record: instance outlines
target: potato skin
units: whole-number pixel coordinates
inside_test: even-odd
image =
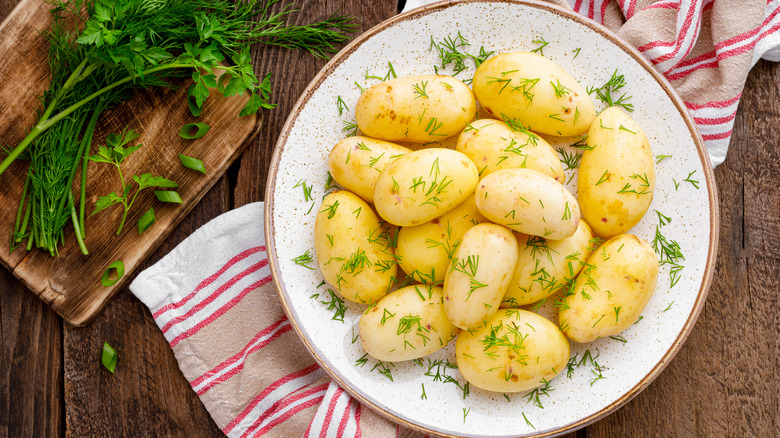
[[[374,358],[385,361],[402,361],[420,358],[438,351],[457,335],[460,330],[448,321],[443,305],[443,292],[441,286],[411,285],[397,290],[384,297],[374,306],[366,310],[360,319],[359,326],[360,338],[365,351]]]
[[[462,82],[450,76],[436,75],[422,75],[418,76],[403,77],[382,82],[367,89],[358,100],[355,110],[357,123],[361,131],[369,137],[390,141],[411,141],[421,143],[440,141],[457,134],[465,128],[467,123],[474,119],[476,114],[476,100],[472,91]]]
[[[585,221],[581,220],[575,234],[562,240],[549,240],[536,236],[518,235],[517,239],[520,250],[519,257],[510,283],[502,301],[501,307],[515,307],[532,304],[551,296],[579,273],[595,245],[591,241],[593,234],[590,228]]]
[[[529,131],[523,132],[511,129],[506,123],[493,119],[481,119],[473,122],[459,135],[456,150],[464,153],[476,164],[482,178],[498,170],[516,168],[527,168],[539,171],[546,174],[563,184],[565,180],[565,175],[560,161],[556,153],[547,141]]]
[[[652,201],[655,185],[655,164],[648,140],[641,128],[626,112],[616,107],[610,107],[601,112],[589,130],[587,142],[593,148],[583,153],[578,179],[578,195],[583,217],[590,225],[596,234],[603,237],[610,237],[626,232],[640,221],[647,211]]]
[[[397,271],[397,265],[394,258],[394,250],[388,239],[394,232],[390,226],[381,222],[370,206],[357,196],[347,191],[338,191],[328,194],[325,198],[315,220],[314,238],[318,264],[325,279],[342,296],[351,301],[367,304],[375,303],[390,290],[390,286]]]
[[[559,240],[573,235],[577,229],[580,218],[579,207],[575,198],[565,187],[547,175],[531,169],[505,169],[494,172],[482,179],[476,188],[475,195],[478,209],[490,221],[507,227],[518,232],[554,240]]]
[[[334,146],[329,155],[328,167],[334,180],[344,188],[357,195],[368,203],[373,203],[373,193],[376,180],[381,172],[389,163],[411,151],[407,148],[393,143],[361,136],[353,136],[340,141]]]
[[[389,223],[400,226],[418,225],[440,216],[456,207],[473,193],[478,181],[478,172],[473,162],[462,153],[447,149],[423,149],[406,154],[390,163],[380,175],[376,182],[374,193],[374,204],[379,215]]]
[[[501,226],[487,223],[477,225],[466,231],[451,262],[444,281],[444,304],[449,320],[461,329],[470,329],[475,328],[498,311],[502,299],[511,279],[511,274],[518,260],[518,247],[516,239],[511,231]]]
[[[630,327],[638,318],[653,294],[657,280],[659,263],[653,250],[647,242],[636,236],[629,234],[621,234],[610,239],[592,253],[587,262],[587,266],[578,276],[569,295],[564,298],[564,305],[559,312],[559,324],[563,332],[573,341],[582,343],[592,341],[600,337],[613,336]]]
[[[470,384],[486,390],[502,392],[519,392],[529,390],[542,385],[542,380],[549,381],[565,369],[570,355],[570,347],[569,342],[556,325],[540,315],[521,309],[501,309],[480,328],[467,332],[461,332],[456,343],[456,355],[459,371]],[[505,346],[498,346],[494,340],[503,338]]]
[[[452,257],[466,231],[479,223],[487,221],[483,215],[477,210],[474,196],[472,195],[454,209],[428,222],[415,226],[401,228],[398,233],[396,253],[399,258],[399,266],[416,281],[427,284],[439,283],[443,282]]]
[[[472,86],[479,102],[486,111],[498,118],[515,119],[532,131],[555,136],[574,136],[586,132],[596,116],[592,99],[573,77],[554,62],[538,54],[529,52],[511,52],[497,55],[483,62],[476,70]]]

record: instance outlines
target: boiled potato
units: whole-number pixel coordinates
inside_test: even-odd
[[[591,254],[584,269],[580,273],[564,300],[564,304],[559,313],[559,323],[562,331],[573,341],[582,343],[617,334],[631,326],[638,318],[653,294],[656,284],[659,265],[657,258],[651,246],[639,237],[629,234],[621,234],[610,239]]]
[[[595,245],[592,241],[593,237],[592,231],[585,221],[580,220],[576,234],[561,240],[549,240],[536,236],[517,235],[520,250],[519,258],[512,278],[502,301],[501,307],[514,307],[536,303],[552,295],[578,274],[584,265]]]
[[[473,193],[478,181],[478,172],[473,162],[462,153],[447,149],[423,149],[406,154],[390,163],[380,175],[376,182],[374,193],[374,204],[380,216],[386,221],[399,226],[419,225],[440,216],[456,207]]]
[[[591,149],[583,153],[578,176],[578,195],[583,217],[591,226],[596,234],[603,237],[610,237],[626,232],[640,221],[647,211],[652,201],[655,187],[655,165],[649,142],[639,125],[624,111],[617,107],[610,107],[601,112],[592,125],[588,133],[587,143]]]
[[[457,335],[459,329],[450,323],[446,315],[443,304],[443,292],[441,286],[411,285],[397,290],[384,297],[374,306],[366,310],[360,319],[359,326],[360,338],[365,351],[374,358],[384,361],[402,361],[420,358],[438,351]]]
[[[335,288],[340,295],[351,301],[370,304],[376,302],[389,291],[397,272],[397,266],[390,238],[394,231],[386,224],[382,223],[369,205],[357,196],[347,191],[337,191],[326,196],[316,217],[314,234],[315,248],[319,267],[326,281]]]
[[[457,134],[465,128],[467,123],[473,120],[476,114],[476,101],[473,93],[466,85],[451,76],[433,75],[425,75],[398,78],[379,83],[366,90],[358,100],[355,110],[357,123],[361,131],[369,137],[390,141],[411,141],[421,143],[440,141]]]
[[[387,164],[411,151],[410,149],[392,143],[361,136],[353,136],[338,142],[330,152],[329,157],[328,167],[334,180],[344,188],[359,196],[368,203],[373,203],[373,195],[376,179]]]
[[[549,176],[531,169],[503,169],[484,177],[479,183],[475,193],[477,207],[482,214],[492,222],[502,225],[519,232],[552,240],[559,240],[573,235],[577,229],[580,218],[579,206],[573,195],[562,185]]]
[[[477,209],[474,196],[472,195],[454,209],[441,216],[420,225],[401,228],[398,233],[396,253],[398,257],[400,267],[413,279],[422,283],[431,284],[443,282],[450,262],[465,232],[476,224],[487,221]]]
[[[477,166],[482,178],[498,170],[516,168],[527,168],[539,171],[546,174],[562,184],[565,180],[565,175],[560,161],[555,151],[545,140],[529,131],[524,132],[511,129],[506,123],[493,119],[481,119],[473,122],[459,135],[456,150],[465,153]]]
[[[470,329],[475,328],[498,311],[502,299],[511,279],[511,273],[518,261],[518,245],[513,233],[505,227],[493,224],[479,224],[466,231],[456,251],[444,281],[445,307],[448,317],[452,323],[462,329]]]
[[[473,89],[480,104],[495,117],[507,120],[515,120],[532,131],[555,136],[570,136],[582,134],[588,130],[596,115],[593,103],[589,95],[577,82],[574,78],[554,62],[538,54],[529,52],[511,52],[497,55],[483,62],[476,70],[472,84]]]
[[[456,342],[456,353],[458,369],[470,384],[486,390],[504,392],[517,392],[529,390],[542,385],[553,378],[565,368],[570,356],[570,346],[568,341],[555,324],[535,313],[519,309],[500,309],[484,326],[474,330],[461,332]]]

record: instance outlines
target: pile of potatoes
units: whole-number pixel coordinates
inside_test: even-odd
[[[382,361],[404,361],[428,356],[456,338],[457,366],[466,380],[479,388],[503,392],[526,391],[549,381],[564,369],[570,355],[569,339],[580,343],[620,333],[636,321],[655,289],[659,263],[648,242],[625,232],[639,222],[649,208],[655,184],[654,163],[648,141],[641,128],[623,110],[611,106],[597,115],[591,98],[572,77],[554,62],[534,53],[516,52],[497,55],[478,66],[471,88],[453,77],[435,75],[398,78],[377,84],[364,92],[356,105],[356,119],[363,136],[348,137],[334,146],[329,157],[329,171],[343,189],[327,195],[315,220],[315,246],[318,262],[326,281],[345,299],[369,305],[359,322],[361,342],[367,353]],[[555,150],[538,133],[555,136],[587,135],[588,146],[580,163],[577,198],[564,187],[564,172]],[[524,308],[562,290],[557,324]],[[455,149],[426,146],[452,137]],[[477,119],[478,102],[488,118]],[[599,248],[595,236],[606,240]]]

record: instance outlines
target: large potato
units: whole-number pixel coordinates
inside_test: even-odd
[[[621,234],[610,239],[591,254],[586,266],[580,273],[564,300],[564,304],[559,313],[559,324],[563,332],[573,341],[582,343],[617,334],[631,326],[638,318],[654,292],[657,279],[659,263],[653,250],[648,243],[638,237],[628,234]]]
[[[384,297],[374,306],[368,309],[360,318],[359,329],[362,344],[366,352],[374,358],[385,361],[402,361],[416,359],[429,355],[442,348],[457,335],[459,329],[448,321],[442,302],[442,288],[438,286],[414,285],[399,289]]]
[[[315,248],[319,267],[325,279],[343,297],[354,302],[370,304],[376,302],[389,291],[397,272],[397,265],[390,239],[392,231],[390,226],[382,223],[369,205],[357,196],[347,191],[337,191],[326,196],[316,217],[314,234]]]
[[[369,137],[390,141],[411,141],[421,143],[440,141],[457,134],[465,128],[467,123],[473,120],[476,114],[476,101],[473,93],[464,83],[450,76],[432,75],[397,78],[374,85],[365,91],[358,100],[355,110],[357,123],[361,131]]]
[[[555,324],[535,313],[519,309],[500,309],[484,326],[474,330],[461,332],[456,342],[456,353],[458,369],[467,381],[473,385],[486,390],[504,392],[517,392],[529,390],[542,385],[553,378],[565,368],[570,356],[570,346],[568,341]]]
[[[466,231],[456,251],[444,281],[445,307],[449,320],[461,329],[470,329],[475,328],[498,311],[502,299],[511,279],[511,274],[518,260],[518,247],[516,239],[511,231],[504,227],[493,224],[479,224]]]
[[[610,107],[601,112],[592,125],[588,133],[587,143],[592,148],[583,153],[578,176],[578,197],[584,218],[599,236],[610,237],[627,231],[639,222],[647,211],[651,203],[655,186],[655,169],[653,157],[648,140],[639,125],[622,109],[615,107]]]
[[[341,186],[362,198],[366,202],[373,203],[373,195],[376,179],[387,164],[411,151],[411,150],[402,146],[392,143],[361,136],[353,136],[340,141],[334,146],[329,155],[328,167],[334,180]]]
[[[574,78],[554,62],[538,54],[527,52],[511,52],[497,55],[483,62],[476,70],[472,84],[473,89],[481,106],[497,118],[515,120],[532,131],[555,136],[570,136],[582,134],[588,130],[596,115],[593,103],[590,97]]]
[[[551,296],[579,273],[589,256],[595,244],[591,242],[593,234],[586,222],[581,220],[575,234],[562,240],[549,240],[536,236],[517,235],[520,250],[519,258],[512,278],[500,307],[514,307],[532,304]]]
[[[519,232],[552,240],[559,240],[573,235],[577,229],[580,218],[579,206],[573,195],[562,185],[549,176],[531,169],[506,169],[494,172],[481,180],[476,189],[475,195],[477,207],[482,214],[492,222],[502,225]]]
[[[374,193],[374,204],[379,215],[388,222],[400,226],[418,225],[433,219],[456,207],[473,193],[478,181],[478,172],[473,162],[462,153],[447,149],[423,149],[406,154],[390,163],[380,175],[376,182]]]
[[[523,132],[511,129],[506,123],[493,119],[480,119],[470,123],[468,127],[461,132],[454,150],[465,153],[477,166],[480,178],[484,178],[497,170],[526,168],[536,170],[552,177],[563,185],[566,177],[563,172],[560,160],[550,144],[537,135],[529,131]]]
[[[416,281],[428,284],[434,284],[443,282],[450,262],[465,232],[476,224],[487,221],[477,209],[473,194],[454,209],[430,221],[420,225],[401,228],[398,233],[396,252],[400,266],[406,273]]]

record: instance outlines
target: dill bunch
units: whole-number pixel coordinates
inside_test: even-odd
[[[30,164],[11,239],[11,250],[25,243],[28,250],[35,245],[55,255],[64,239],[64,229],[68,222],[73,222],[76,239],[83,253],[89,253],[83,242],[87,160],[95,127],[102,112],[132,96],[132,91],[139,88],[169,87],[171,79],[190,77],[194,83],[188,88],[188,106],[197,116],[213,89],[227,97],[247,93],[250,99],[239,115],[250,115],[262,108],[271,108],[269,74],[260,81],[252,67],[250,49],[254,42],[308,51],[315,57],[326,58],[356,27],[351,17],[334,15],[321,22],[303,25],[286,25],[285,18],[296,10],[292,4],[278,4],[280,0],[82,0],[50,0],[54,19],[51,28],[43,32],[50,44],[48,59],[52,80],[50,87],[39,98],[40,104],[35,124],[24,139],[0,163],[0,175],[18,158],[30,159]],[[82,171],[78,209],[71,187],[79,167]],[[216,68],[224,71],[229,79],[217,84]]]

